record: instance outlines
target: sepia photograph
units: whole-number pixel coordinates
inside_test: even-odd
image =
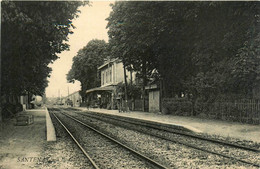
[[[260,1],[207,1],[121,0],[35,0],[0,0],[1,15],[0,90],[1,94],[0,109],[0,169],[185,169],[260,169]]]

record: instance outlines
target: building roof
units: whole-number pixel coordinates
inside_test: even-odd
[[[75,94],[80,92],[80,90],[78,91],[76,91],[72,93],[67,96],[64,97],[66,97],[71,96]]]
[[[114,61],[119,61],[119,59],[117,58],[113,59],[107,61],[102,65],[98,67],[98,71],[99,70],[111,63],[116,62]]]

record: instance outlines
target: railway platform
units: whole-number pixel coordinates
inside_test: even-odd
[[[195,132],[199,132],[213,135],[220,136],[227,138],[235,138],[250,141],[256,142],[260,143],[260,125],[243,124],[235,122],[224,121],[209,119],[205,119],[194,117],[176,116],[172,115],[168,115],[158,114],[146,112],[131,111],[127,113],[118,112],[118,110],[111,110],[95,108],[90,108],[88,109],[84,107],[73,107],[85,111],[87,110],[96,112],[114,114],[128,117],[135,118],[163,123],[181,126]]]
[[[0,133],[0,168],[15,169],[22,169],[33,168],[39,163],[43,162],[44,158],[42,154],[43,149],[46,143],[46,111],[45,107],[40,109],[26,110],[26,111],[18,113],[18,115],[28,115],[33,116],[33,123],[28,125],[17,125],[16,118],[9,119],[8,121],[5,121],[1,128]]]

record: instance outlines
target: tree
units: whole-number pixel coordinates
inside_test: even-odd
[[[77,17],[78,7],[84,4],[83,2],[20,2],[2,1],[2,41],[3,42],[2,47],[2,78],[1,83],[2,91],[5,94],[13,93],[17,95],[23,94],[26,91],[36,94],[42,95],[47,85],[46,77],[47,78],[51,70],[47,65],[57,59],[57,53],[61,53],[63,50],[67,50],[70,46],[63,42],[68,40],[67,35],[73,33],[71,28],[73,28],[72,19]]]
[[[125,63],[127,68],[139,72],[144,80],[143,88],[147,83],[148,79],[153,76],[153,72],[159,72],[160,76],[157,76],[171,83],[168,83],[168,89],[172,88],[175,93],[183,90],[182,79],[184,75],[187,76],[192,72],[191,61],[190,55],[191,51],[190,47],[193,42],[189,37],[191,34],[191,28],[194,17],[192,14],[193,10],[194,2],[117,2],[113,7],[113,11],[108,19],[108,32],[110,39],[109,43],[113,46],[113,55],[121,58]]]
[[[107,19],[109,21],[107,26],[109,29],[108,33],[110,38],[109,43],[112,47],[112,51],[113,57],[121,58],[125,64],[127,68],[136,71],[148,71],[147,73],[151,72],[154,68],[150,65],[152,57],[150,48],[155,40],[147,22],[147,20],[152,20],[152,16],[146,14],[151,13],[149,7],[150,7],[148,2],[116,2],[112,7],[113,11]]]
[[[153,56],[150,49],[151,45],[154,41],[152,31],[150,31],[149,24],[147,24],[147,20],[151,20],[152,16],[145,14],[147,13],[152,13],[148,11],[151,9],[147,6],[151,3],[143,2],[116,2],[112,7],[113,11],[110,15],[108,19],[108,24],[107,26],[109,29],[108,33],[110,38],[108,43],[112,46],[111,48],[112,56],[122,59],[125,68],[126,68],[130,71],[134,71],[138,72],[143,80],[143,84],[142,88],[143,92],[143,100],[145,97],[145,87],[147,84],[148,79],[154,67],[152,64],[151,60]]]
[[[213,89],[217,92],[224,92],[225,86],[230,74],[229,64],[248,37],[246,37],[247,31],[253,27],[253,23],[256,23],[256,18],[259,6],[256,2],[117,2],[113,7],[113,11],[108,19],[108,23],[110,42],[113,47],[114,55],[123,58],[128,67],[132,67],[136,71],[142,71],[142,66],[147,68],[147,75],[155,69],[159,72],[160,77],[164,79],[167,90],[166,95],[171,96],[177,95],[193,88],[193,80],[201,89],[207,86],[208,89]],[[199,85],[199,81],[204,80],[208,84],[205,86]],[[221,76],[225,77],[222,80]]]
[[[74,82],[74,80],[77,80],[81,82],[81,96],[84,98],[86,90],[89,89],[100,86],[100,76],[98,76],[98,67],[102,65],[104,63],[105,59],[109,58],[109,53],[108,44],[103,40],[99,40],[95,39],[90,41],[89,41],[87,45],[82,49],[79,50],[77,54],[73,59],[73,63],[72,67],[68,73],[67,76],[67,80],[70,82]]]
[[[69,50],[69,45],[64,42],[68,40],[68,34],[71,34],[74,27],[72,23],[72,19],[78,16],[78,7],[87,3],[79,1],[79,2],[74,1],[68,2],[46,2],[48,1],[38,2],[29,1],[25,2],[21,1],[1,1],[1,8],[2,13],[1,24],[1,42],[2,40],[1,49],[1,99],[8,101],[5,97],[15,97],[29,93],[37,95],[43,95],[48,84],[47,78],[52,70],[47,66],[58,58],[57,53],[60,53],[65,50]]]
[[[158,77],[163,83],[164,97],[171,97],[184,95],[191,96],[193,102],[200,98],[206,101],[212,102],[221,95],[241,94],[243,98],[251,92],[259,80],[259,2],[132,2],[130,1],[126,2],[116,2],[108,19],[109,34],[113,55],[122,59],[128,68],[138,72],[144,77],[150,77],[154,72],[158,72]]]
[[[253,89],[259,87],[258,85],[260,81],[260,33],[259,26],[252,29],[249,34],[250,37],[248,39],[238,51],[238,52],[234,58],[230,61],[231,68],[230,72],[230,78],[228,82],[231,92],[235,92],[239,93],[243,96],[245,96],[251,98],[253,94]],[[257,22],[259,23],[259,16]],[[232,84],[232,88],[230,87]]]
[[[194,29],[199,37],[196,38],[194,49],[191,54],[195,73],[190,80],[185,81],[189,84],[186,86],[194,91],[198,97],[204,98],[204,100],[213,101],[217,99],[219,95],[224,95],[226,96],[236,94],[236,99],[238,94],[242,97],[246,97],[246,93],[250,93],[249,88],[244,85],[244,89],[235,87],[239,84],[242,84],[243,78],[236,76],[240,69],[246,69],[247,66],[251,67],[254,64],[249,64],[250,60],[246,59],[249,62],[243,65],[242,64],[238,65],[237,63],[238,55],[246,42],[252,39],[257,36],[257,23],[259,24],[257,17],[259,14],[259,5],[255,2],[205,2],[198,6],[197,7],[197,18],[198,24]],[[254,83],[256,79],[252,77],[250,81],[250,76],[245,77],[249,83]],[[259,44],[255,43],[254,49],[259,48]],[[258,57],[256,51],[254,55],[250,55],[253,57]],[[245,92],[245,88],[249,89]]]

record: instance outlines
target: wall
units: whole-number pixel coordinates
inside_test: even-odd
[[[100,69],[101,73],[101,87],[111,85],[115,85],[121,82],[124,82],[124,74],[123,63],[121,62],[115,61],[107,65]],[[126,71],[127,78],[128,84],[130,81],[130,72],[128,71]],[[135,73],[132,73],[132,76],[134,82],[135,77]]]
[[[122,62],[120,62],[116,64],[115,71],[115,83],[125,82],[124,81],[124,71]]]

